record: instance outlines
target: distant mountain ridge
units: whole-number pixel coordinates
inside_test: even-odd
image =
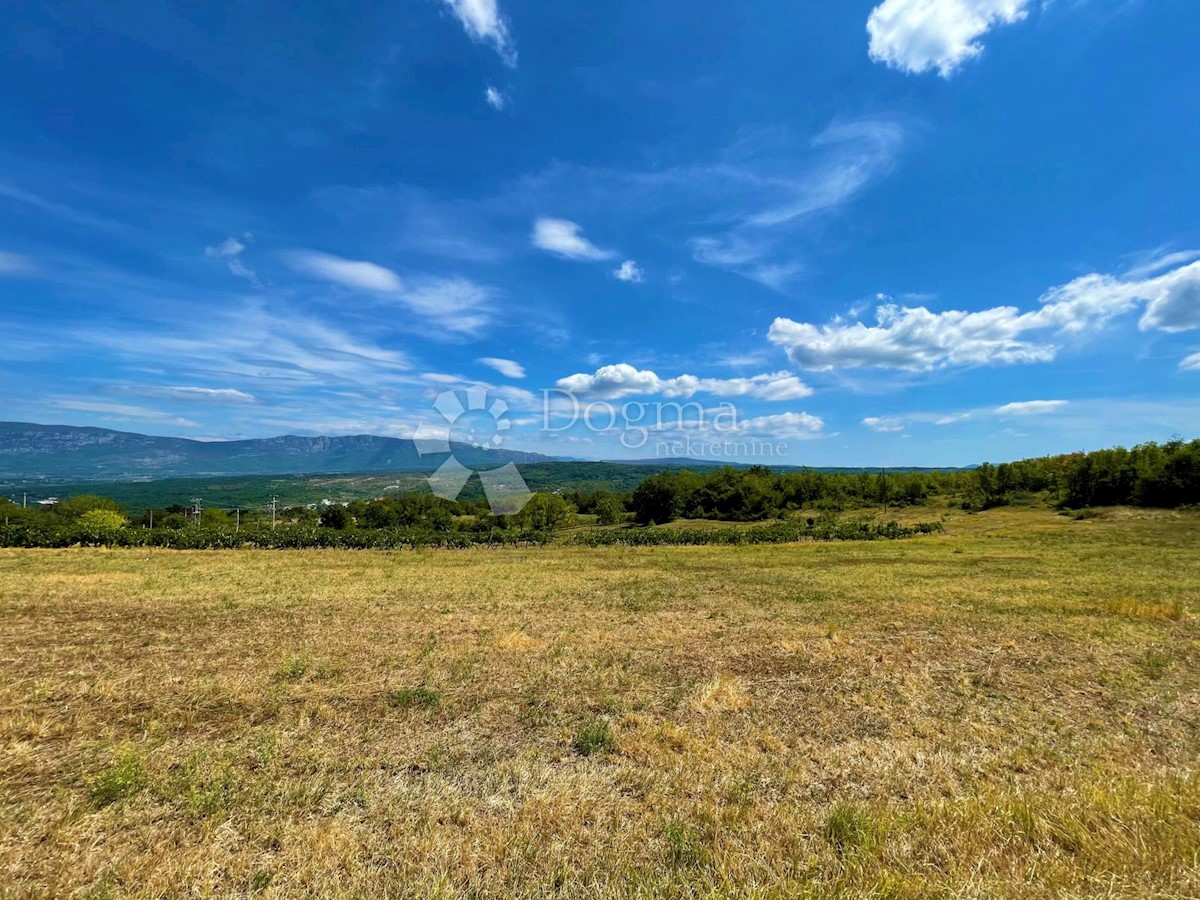
[[[288,435],[271,438],[230,441],[200,441],[184,438],[161,437],[99,428],[0,421],[0,477],[31,479],[77,479],[118,481],[126,479],[229,475],[274,475],[384,472],[425,472],[435,470],[446,458],[445,454],[421,456],[412,440],[368,435],[337,437]],[[468,444],[451,443],[454,455],[465,466],[483,469],[496,468],[510,462],[551,462],[557,458],[535,453],[497,449],[478,449]]]

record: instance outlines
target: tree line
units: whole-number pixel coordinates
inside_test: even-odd
[[[819,512],[922,505],[933,502],[977,510],[1040,498],[1067,508],[1126,505],[1172,508],[1200,504],[1200,440],[1170,442],[1038,458],[961,470],[935,470],[831,472],[807,469],[773,471],[763,466],[663,471],[645,478],[631,491],[597,490],[534,494],[529,504],[514,516],[494,516],[483,499],[446,500],[428,494],[412,493],[314,508],[293,506],[276,511],[275,526],[349,530],[413,529],[435,535],[456,533],[476,535],[552,533],[572,525],[583,515],[600,525],[617,526],[631,520],[644,525],[692,519],[750,522],[790,518],[806,510]],[[176,530],[199,526],[215,530],[266,528],[272,521],[264,509],[233,511],[206,507],[197,518],[183,504],[150,510],[132,519],[110,498],[80,494],[45,509],[28,509],[0,499],[0,522],[103,530],[126,527]]]

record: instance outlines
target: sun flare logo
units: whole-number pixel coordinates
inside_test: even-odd
[[[432,405],[444,421],[434,424],[420,423],[414,436],[414,442],[419,456],[450,454],[436,471],[427,476],[433,495],[449,500],[458,500],[472,475],[478,474],[492,513],[498,515],[510,515],[519,512],[529,501],[532,494],[515,464],[511,462],[493,470],[479,470],[463,464],[455,455],[456,446],[467,445],[477,450],[494,450],[500,447],[511,424],[507,417],[508,405],[501,399],[489,400],[487,389],[476,387],[465,391],[465,406],[458,391],[446,391],[439,394]]]

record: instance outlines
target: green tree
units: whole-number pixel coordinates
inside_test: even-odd
[[[672,521],[678,516],[680,508],[680,492],[678,476],[665,472],[645,478],[633,492],[631,504],[636,520],[642,524],[662,524]]]
[[[337,504],[326,507],[321,514],[321,526],[339,530],[345,529],[350,523],[350,516],[347,508]]]
[[[539,493],[533,495],[527,504],[517,513],[509,517],[509,523],[524,530],[547,532],[553,531],[566,526],[574,520],[575,509],[560,495]]]
[[[117,513],[124,517],[125,511],[119,504],[108,498],[96,495],[86,494],[81,494],[64,499],[54,506],[52,511],[54,516],[66,521],[76,521],[84,514],[92,510],[105,510]]]
[[[128,521],[123,514],[109,509],[93,508],[81,514],[76,520],[76,524],[91,533],[102,533],[119,529],[127,525]]]
[[[606,495],[598,499],[594,505],[595,514],[599,525],[617,525],[625,519],[625,505],[614,496]]]

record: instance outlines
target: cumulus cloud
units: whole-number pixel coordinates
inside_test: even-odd
[[[613,271],[613,276],[622,282],[639,283],[644,280],[644,272],[637,264],[634,260],[625,260],[617,269]]]
[[[1181,370],[1188,371],[1200,371],[1200,351],[1187,357],[1181,361],[1180,366]]]
[[[901,419],[897,417],[888,416],[886,417],[867,417],[862,420],[862,424],[869,429],[878,432],[886,433],[903,431],[906,423]]]
[[[487,86],[485,93],[485,99],[489,106],[498,111],[502,110],[507,106],[508,100],[505,94],[493,86]]]
[[[701,378],[689,374],[665,379],[650,370],[639,370],[625,362],[599,368],[592,374],[579,373],[559,380],[556,385],[558,389],[570,392],[578,397],[609,400],[636,395],[663,395],[670,398],[688,398],[699,393],[725,397],[747,396],[770,401],[784,401],[810,396],[813,391],[791,372],[781,372],[729,379]]]
[[[526,378],[526,373],[524,367],[519,363],[515,361],[502,358],[485,357],[478,360],[478,362],[491,368],[508,378],[521,379]]]
[[[768,436],[801,440],[819,437],[824,428],[824,421],[819,417],[803,412],[788,412],[739,420],[735,429],[737,433],[761,436]]]
[[[501,14],[496,0],[442,0],[462,25],[469,37],[474,41],[492,46],[508,66],[516,66],[517,56],[515,45],[509,33],[507,20]]]
[[[564,258],[591,261],[601,261],[613,258],[613,252],[599,248],[581,235],[581,226],[571,221],[551,218],[540,218],[535,223],[531,239],[533,246]]]
[[[1062,336],[1098,329],[1114,317],[1146,304],[1138,326],[1143,330],[1183,331],[1200,327],[1200,262],[1194,262],[1151,278],[1137,279],[1098,274],[1087,275],[1045,292],[1037,309],[1025,313],[1010,305],[973,312],[954,310],[933,312],[923,306],[909,307],[887,302],[876,306],[875,325],[838,320],[822,326],[777,317],[769,331],[769,341],[785,349],[791,361],[804,368],[823,371],[864,367],[925,371],[956,366],[1004,365],[1050,361],[1057,355]]]
[[[1002,416],[1013,416],[1044,415],[1061,410],[1068,405],[1067,401],[1061,400],[1034,400],[1008,403],[995,409],[996,414]]]
[[[995,27],[1016,23],[1027,16],[1031,0],[885,0],[870,13],[867,25],[870,40],[869,51],[872,59],[909,73],[919,74],[935,68],[944,79],[950,77],[964,63],[982,53],[984,48],[978,39]]]

